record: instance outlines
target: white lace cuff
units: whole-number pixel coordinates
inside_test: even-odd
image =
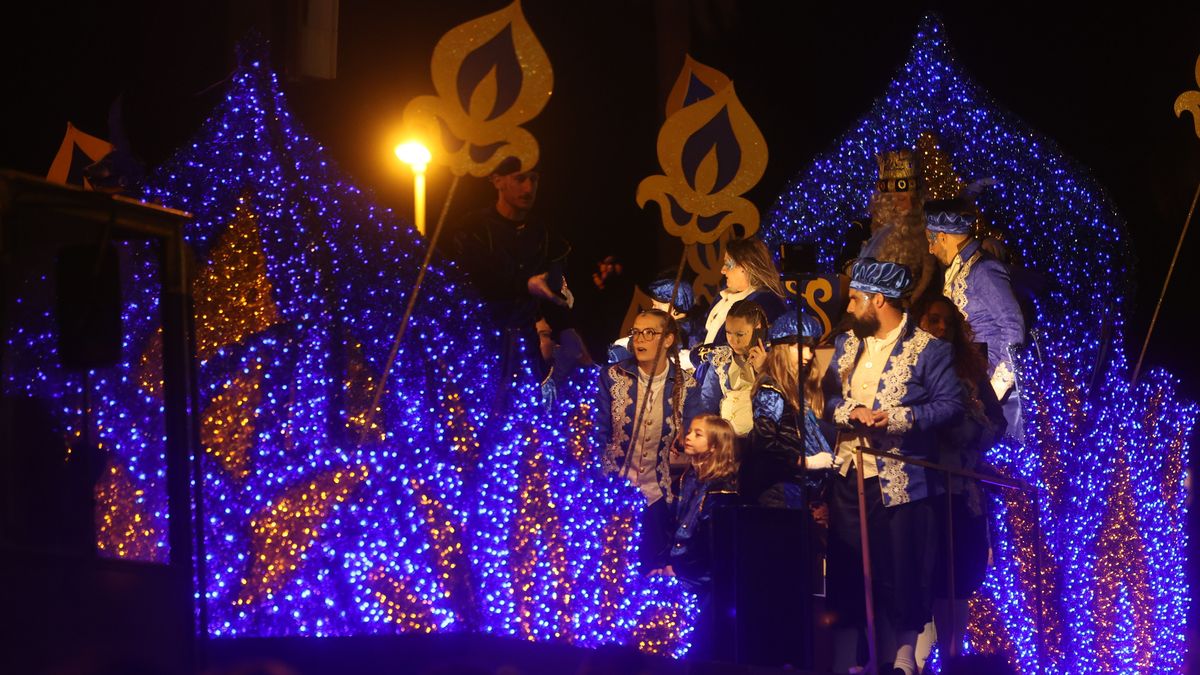
[[[888,412],[888,422],[887,429],[888,433],[897,435],[905,433],[912,428],[912,412],[910,407],[891,408]]]

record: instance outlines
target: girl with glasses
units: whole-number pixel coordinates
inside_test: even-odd
[[[645,310],[636,317],[630,336],[630,356],[601,370],[594,422],[596,439],[602,455],[602,465],[606,471],[622,475],[639,488],[648,504],[643,514],[643,535],[640,553],[642,571],[659,575],[666,566],[674,529],[674,518],[670,506],[674,501],[670,478],[671,455],[698,409],[697,385],[693,376],[678,364],[677,326],[670,314],[659,310]]]

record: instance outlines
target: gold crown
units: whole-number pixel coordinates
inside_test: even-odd
[[[879,167],[879,179],[877,185],[880,192],[905,191],[915,190],[917,174],[915,164],[914,153],[909,150],[896,150],[877,155],[876,159]]]

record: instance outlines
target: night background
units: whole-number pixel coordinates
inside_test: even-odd
[[[1200,4],[1117,9],[1026,7],[958,3],[819,9],[797,3],[671,1],[588,4],[526,0],[523,11],[554,65],[554,93],[544,111],[528,126],[541,144],[542,183],[535,215],[573,242],[571,286],[581,287],[598,259],[611,252],[624,258],[627,273],[640,279],[678,260],[678,245],[663,233],[657,208],[638,209],[633,196],[640,179],[658,171],[654,146],[666,97],[686,53],[728,75],[769,145],[767,174],[748,196],[765,216],[783,186],[866,112],[904,60],[922,13],[937,10],[961,65],[993,98],[1091,172],[1125,220],[1137,262],[1126,343],[1131,362],[1136,359],[1200,176],[1200,146],[1190,114],[1176,119],[1171,108],[1179,93],[1199,88],[1194,72],[1200,51]],[[0,47],[8,72],[0,147],[0,166],[45,175],[69,120],[86,133],[106,138],[109,103],[124,96],[124,124],[135,153],[150,170],[188,141],[224,94],[224,82],[234,68],[234,44],[253,27],[271,39],[282,63],[289,3],[120,3],[82,8],[25,5],[7,10]],[[414,96],[433,93],[428,60],[442,33],[463,22],[507,5],[497,2],[400,3],[342,2],[339,17],[337,79],[286,80],[283,86],[295,117],[356,183],[402,215],[411,213],[411,177],[392,155],[404,107]],[[1183,247],[1143,368],[1164,367],[1180,378],[1183,397],[1200,399],[1200,364],[1193,356],[1192,292],[1200,286],[1200,244],[1192,231]],[[493,192],[483,180],[465,182],[449,218],[492,202]],[[430,175],[430,222],[435,218],[450,180],[448,171],[434,166]]]
[[[1074,10],[1008,6],[1000,13],[961,4],[833,10],[732,2],[616,2],[594,6],[532,1],[522,7],[555,67],[555,91],[544,111],[529,126],[541,143],[543,180],[536,214],[573,242],[573,286],[582,286],[596,258],[618,252],[636,277],[678,260],[652,206],[641,211],[633,200],[638,181],[658,171],[654,148],[665,98],[686,53],[732,77],[740,98],[768,140],[770,159],[765,176],[748,195],[765,215],[787,182],[867,110],[905,57],[920,17],[928,8],[937,11],[962,65],[994,98],[1092,172],[1126,220],[1138,262],[1128,344],[1136,359],[1200,173],[1200,145],[1188,114],[1179,120],[1171,110],[1176,95],[1197,87],[1193,70],[1200,51],[1200,7]],[[151,169],[187,141],[220,98],[234,65],[233,44],[250,29],[283,35],[287,3],[118,3],[110,8],[16,8],[5,23],[4,55],[10,69],[0,165],[44,175],[69,121],[91,134],[106,138],[109,103],[124,94],[124,122],[135,153]],[[411,213],[411,178],[392,153],[406,102],[432,90],[427,63],[437,39],[452,26],[504,6],[504,2],[404,3],[345,2],[340,6],[337,79],[288,81],[284,88],[296,117],[358,184],[401,213]],[[1188,237],[1149,351],[1146,365],[1166,367],[1184,379],[1183,390],[1193,399],[1200,393],[1199,370],[1189,355],[1187,293],[1197,287],[1197,243]],[[491,187],[480,180],[465,182],[449,218],[491,202]],[[431,222],[442,202],[450,174],[434,166],[429,179]]]

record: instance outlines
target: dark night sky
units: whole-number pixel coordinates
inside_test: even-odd
[[[764,180],[749,195],[765,213],[786,181],[865,112],[903,60],[925,5],[815,11],[806,3],[664,0],[584,3],[526,0],[525,13],[555,65],[555,95],[531,128],[542,144],[544,179],[538,212],[576,243],[576,263],[584,268],[595,254],[622,251],[636,272],[646,273],[676,254],[662,245],[656,208],[640,211],[632,199],[639,179],[657,170],[654,149],[663,96],[656,71],[656,37],[662,31],[687,41],[694,57],[727,73],[769,143],[771,158]],[[1200,144],[1189,117],[1175,119],[1171,108],[1178,93],[1197,88],[1193,70],[1200,51],[1200,7],[1123,10],[1022,9],[1008,4],[1001,13],[982,3],[949,3],[938,9],[962,64],[995,98],[1094,172],[1130,225],[1131,240],[1139,261],[1127,349],[1135,359],[1200,173]],[[103,137],[108,104],[117,93],[126,93],[126,124],[137,154],[152,166],[188,139],[223,92],[219,82],[232,70],[232,43],[251,23],[279,25],[277,3],[163,3],[124,3],[72,12],[49,3],[9,14],[0,39],[7,74],[0,165],[44,174],[68,121]],[[360,186],[375,191],[380,202],[409,213],[410,184],[389,152],[405,104],[411,97],[432,92],[427,64],[436,40],[452,26],[503,6],[505,1],[371,3],[342,0],[338,79],[285,84],[294,113]],[[1186,392],[1200,398],[1200,368],[1189,355],[1189,296],[1200,280],[1200,233],[1193,232],[1185,246],[1147,361],[1184,376]],[[438,208],[449,178],[435,172],[430,177],[430,209]],[[459,201],[456,211],[485,202],[489,188],[477,183]]]

